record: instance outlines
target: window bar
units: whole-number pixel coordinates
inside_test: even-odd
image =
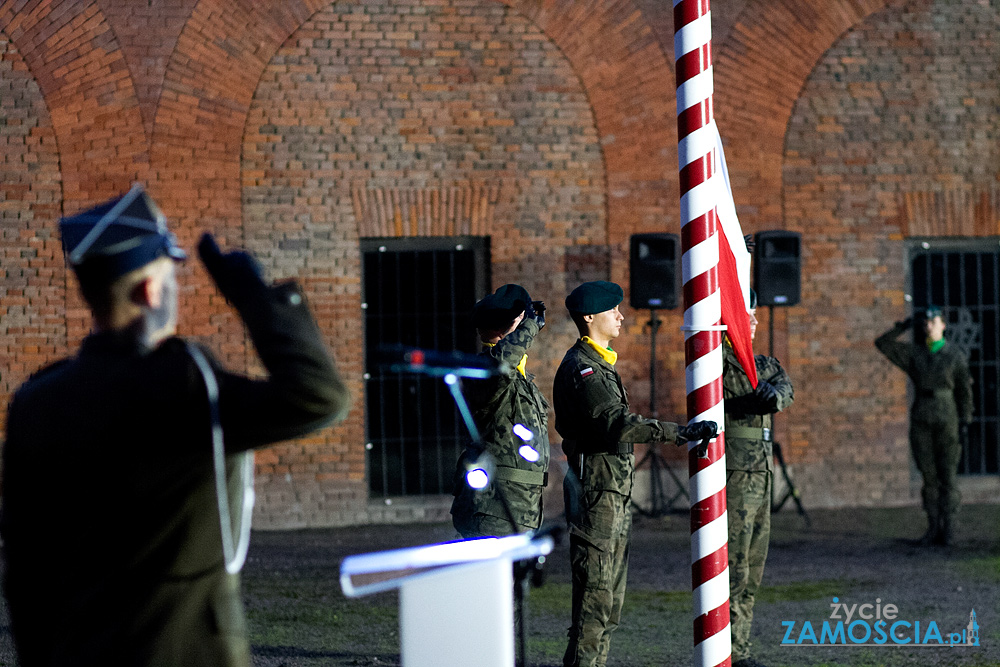
[[[412,398],[416,411],[416,422],[415,433],[411,444],[417,451],[416,464],[416,481],[418,494],[425,494],[423,457],[424,441],[422,423],[422,402],[425,389],[425,377],[417,375],[411,378],[414,384],[415,392]],[[412,284],[417,287],[414,292],[412,320],[413,346],[420,348],[426,347],[426,343],[421,335],[423,330],[421,318],[424,311],[422,290],[420,290],[420,269],[424,252],[418,251],[412,253]]]
[[[404,390],[404,378],[402,373],[397,373],[397,392],[396,415],[399,431],[398,445],[399,453],[399,461],[400,495],[407,495],[407,464],[405,454],[405,428],[403,414],[403,407],[405,399]],[[401,280],[400,276],[402,267],[401,252],[393,251],[393,258],[396,264],[395,279],[395,290],[396,336],[395,341],[404,342],[402,326]]]
[[[452,251],[448,253],[449,267],[449,274],[451,277],[451,285],[452,289],[449,290],[450,295],[449,304],[450,302],[449,314],[451,319],[450,324],[450,331],[454,334],[457,330],[457,321],[456,314],[457,308],[455,291],[456,261],[456,251],[453,246]],[[454,449],[455,443],[460,442],[461,434],[461,420],[453,418],[452,421],[453,426],[451,441]],[[453,335],[452,345],[454,348],[456,341]]]
[[[386,405],[387,407],[385,380],[386,371],[381,368],[377,368],[375,375],[378,379],[380,404],[378,408],[380,428],[380,437],[382,490],[383,497],[388,497],[389,493],[388,460],[388,442],[386,424]],[[385,296],[381,279],[377,284],[378,296],[378,307],[376,314],[378,325],[378,339],[380,345],[385,339]],[[378,276],[383,276],[385,267],[383,253],[377,252]]]
[[[432,336],[432,344],[435,349],[441,349],[439,318],[439,297],[437,287],[439,283],[439,269],[438,264],[440,253],[432,251],[431,272],[432,285],[436,288],[431,290],[432,312],[436,314],[433,319]],[[437,463],[436,467],[437,487],[441,493],[447,493],[444,478],[444,471],[448,468],[444,458],[441,438],[434,438],[434,452]],[[436,413],[440,407],[440,391],[434,391]],[[453,277],[449,284],[450,291],[454,291],[454,282]]]

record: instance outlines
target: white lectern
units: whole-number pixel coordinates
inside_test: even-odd
[[[351,556],[341,563],[341,585],[346,596],[354,597],[400,588],[400,627],[402,664],[406,667],[513,667],[515,660],[513,632],[513,562],[551,554],[553,543],[552,536],[536,537],[528,533],[500,538],[485,538]]]

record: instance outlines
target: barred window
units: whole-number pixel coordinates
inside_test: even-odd
[[[393,496],[451,494],[455,462],[468,436],[448,389],[440,378],[391,371],[377,364],[378,351],[386,346],[399,345],[445,351],[478,352],[477,337],[470,320],[473,304],[489,290],[489,239],[485,237],[420,237],[412,238],[366,238],[361,240],[365,350],[367,467],[370,496],[388,498]]]

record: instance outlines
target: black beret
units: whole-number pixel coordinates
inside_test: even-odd
[[[59,227],[63,248],[69,262],[81,280],[110,282],[163,256],[180,261],[187,256],[177,244],[174,235],[168,231],[165,217],[140,184],[136,184],[124,195],[60,220]]]
[[[477,329],[494,330],[505,328],[510,325],[516,317],[524,311],[530,301],[530,297],[526,289],[516,284],[505,284],[499,288],[492,294],[488,295],[475,304],[473,311],[473,324]]]
[[[624,294],[623,289],[616,283],[605,281],[593,281],[582,284],[573,290],[565,300],[567,309],[571,312],[585,315],[603,312],[613,308],[623,301]]]

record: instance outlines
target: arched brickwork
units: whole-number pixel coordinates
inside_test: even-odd
[[[15,46],[0,31],[0,80],[3,84],[0,102],[0,266],[0,427],[4,424],[9,395],[37,368],[61,355],[66,346],[65,305],[65,270],[54,222],[58,217],[62,194],[55,133],[40,90]]]
[[[994,45],[1000,24],[997,8],[972,0],[948,3],[913,0],[901,6],[889,6],[848,32],[826,52],[809,77],[791,115],[786,136],[784,176],[785,225],[810,239],[804,259],[802,309],[812,316],[790,318],[791,357],[803,382],[813,389],[801,397],[813,419],[802,425],[802,437],[811,443],[804,460],[824,464],[831,485],[846,487],[867,468],[886,470],[885,484],[865,490],[865,500],[883,502],[885,488],[908,490],[906,376],[884,361],[871,342],[905,312],[903,238],[910,236],[991,236],[1000,234],[1000,144],[1000,89],[997,77],[1000,55]],[[840,444],[847,441],[869,442],[874,446],[846,453]]]
[[[243,151],[245,241],[275,275],[303,276],[339,358],[358,369],[361,349],[359,236],[491,235],[494,283],[516,281],[552,301],[565,293],[565,254],[578,244],[604,244],[607,233],[602,155],[587,97],[568,60],[537,28],[518,13],[489,2],[461,9],[446,4],[415,11],[413,2],[393,2],[359,11],[346,3],[335,3],[317,12],[280,48],[264,72],[249,113]],[[365,498],[363,457],[357,456],[364,430],[360,393],[351,450],[338,453],[318,448],[308,456],[313,479],[299,480],[295,489],[355,485],[359,498]],[[543,385],[549,384],[566,345],[547,334],[532,349],[532,368]],[[275,475],[293,454],[277,448],[261,467],[260,485],[280,487],[285,480]],[[368,200],[375,213],[359,216]],[[469,216],[455,209],[469,206]]]

